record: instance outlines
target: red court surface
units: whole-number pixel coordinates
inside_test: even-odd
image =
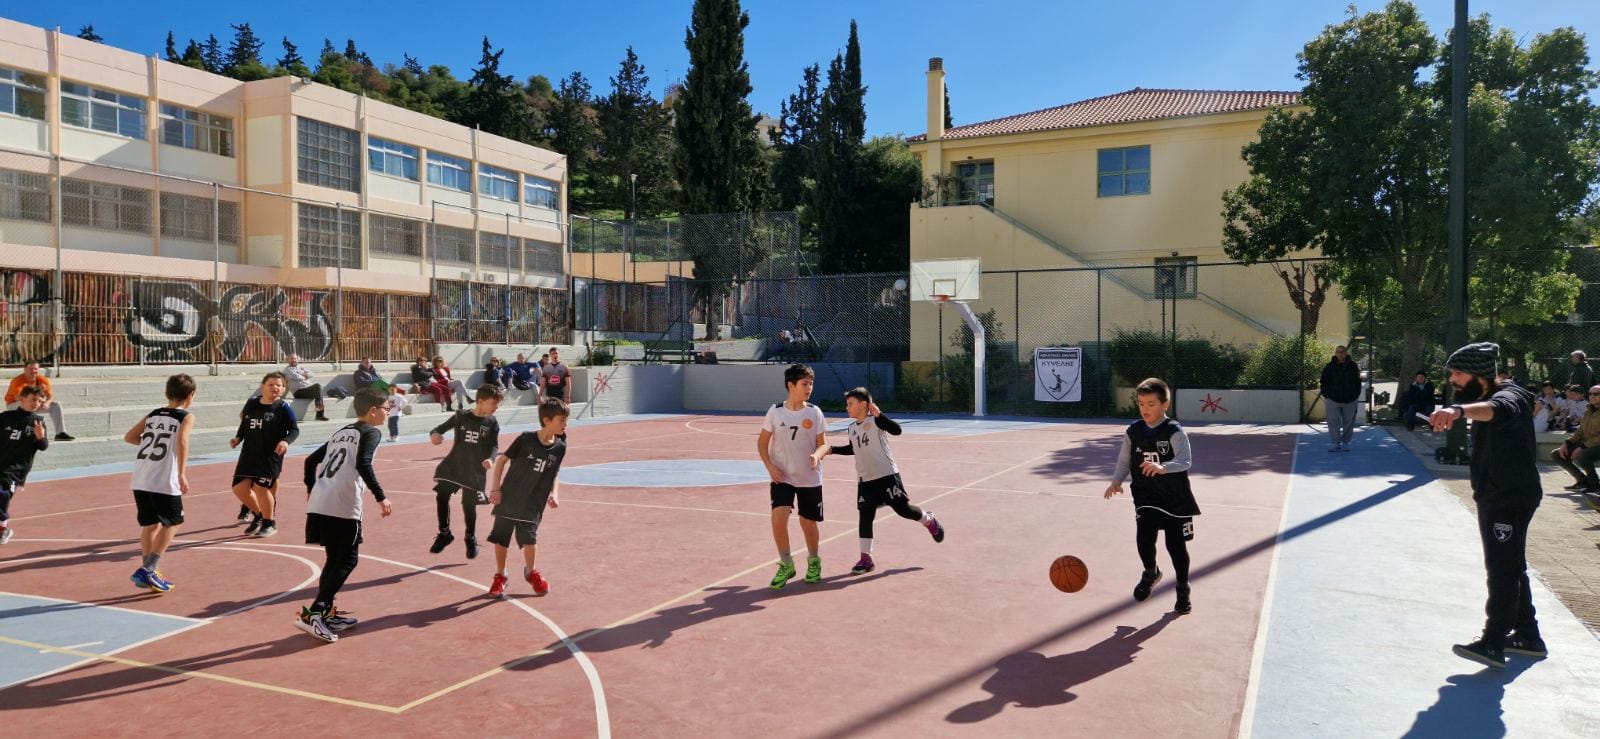
[[[177,588],[162,596],[137,592],[126,578],[137,565],[136,527],[126,473],[31,484],[11,505],[17,538],[0,552],[0,591],[206,619],[209,623],[108,656],[71,648],[85,665],[0,690],[0,718],[30,735],[380,735],[702,736],[989,735],[1235,736],[1239,727],[1272,552],[1290,472],[1294,436],[1236,428],[1192,428],[1201,515],[1192,544],[1195,612],[1174,617],[1170,575],[1144,604],[1129,597],[1139,571],[1131,501],[1102,499],[1122,425],[1076,423],[958,437],[907,433],[892,444],[912,501],[934,511],[949,532],[942,545],[885,507],[876,523],[876,573],[850,576],[857,551],[853,461],[835,457],[825,462],[824,583],[769,589],[774,560],[765,483],[695,488],[615,488],[563,484],[561,508],[548,512],[540,532],[539,565],[553,587],[543,598],[514,576],[507,600],[487,599],[493,548],[468,562],[459,540],[440,556],[427,553],[436,526],[430,473],[447,446],[385,444],[376,471],[395,501],[394,517],[382,520],[369,502],[361,563],[337,601],[362,621],[333,644],[321,644],[292,626],[292,617],[313,595],[323,552],[302,544],[304,491],[290,474],[281,495],[280,534],[267,540],[242,538],[228,484],[232,462],[192,467],[182,540],[161,564]],[[755,458],[756,417],[683,416],[572,427],[565,468],[626,460]],[[1049,585],[1047,566],[1061,553],[1083,557],[1092,573],[1085,591],[1063,595]],[[803,538],[791,522],[791,538],[803,568]],[[483,508],[479,539],[492,521]]]

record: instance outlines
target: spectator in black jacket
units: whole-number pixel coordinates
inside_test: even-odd
[[[1585,390],[1595,384],[1595,372],[1587,363],[1585,352],[1578,350],[1572,352],[1569,356],[1570,367],[1567,382],[1568,386],[1576,385]]]
[[[1434,384],[1427,378],[1426,370],[1419,370],[1415,373],[1413,383],[1404,390],[1400,404],[1400,414],[1408,431],[1412,430],[1419,423],[1427,425],[1429,421],[1417,417],[1419,413],[1424,417],[1430,416],[1435,408],[1436,393]]]
[[[1348,356],[1347,348],[1343,345],[1336,347],[1334,356],[1321,372],[1321,389],[1327,411],[1327,419],[1330,438],[1329,452],[1348,451],[1358,410],[1362,383],[1358,364]]]
[[[412,383],[411,395],[415,396],[424,391],[433,383],[434,375],[429,361],[424,357],[418,356],[409,371]]]
[[[371,387],[387,393],[389,385],[381,376],[372,364],[372,359],[368,357],[362,359],[358,368],[353,372],[353,384],[357,390],[367,387]]]

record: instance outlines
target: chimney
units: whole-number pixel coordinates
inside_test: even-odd
[[[927,137],[929,141],[941,140],[944,133],[945,104],[944,99],[944,82],[945,76],[942,57],[933,57],[928,60],[927,83]]]

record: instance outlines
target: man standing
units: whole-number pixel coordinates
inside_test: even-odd
[[[1592,508],[1600,502],[1594,495],[1600,493],[1600,479],[1596,473],[1596,463],[1600,461],[1600,384],[1587,389],[1587,405],[1576,430],[1550,455],[1554,461],[1574,477],[1575,482],[1564,489],[1571,491],[1580,491]]]
[[[25,363],[23,373],[11,380],[4,397],[7,411],[19,407],[21,391],[25,387],[31,386],[39,388],[41,400],[38,412],[47,412],[56,431],[55,441],[71,441],[75,439],[65,431],[61,406],[54,401],[50,381],[40,370],[40,365],[36,360]]]
[[[1360,369],[1356,362],[1348,357],[1347,348],[1343,345],[1336,347],[1334,356],[1321,372],[1321,389],[1325,402],[1330,440],[1329,452],[1348,451],[1356,418],[1361,390]]]
[[[284,371],[292,397],[299,399],[313,399],[316,412],[315,419],[319,421],[327,421],[323,397],[323,388],[320,383],[312,384],[313,373],[299,365],[299,355],[292,353],[288,357],[288,365]]]
[[[1575,350],[1569,356],[1570,369],[1567,382],[1568,386],[1576,385],[1582,388],[1588,388],[1595,384],[1595,372],[1587,363],[1585,351]]]
[[[570,402],[570,396],[568,390],[570,375],[568,367],[560,362],[558,348],[551,347],[549,353],[549,362],[543,367],[541,377],[541,393],[543,397],[560,399],[564,401]]]
[[[1459,348],[1448,359],[1446,365],[1457,403],[1435,411],[1430,418],[1434,431],[1444,431],[1463,417],[1471,421],[1470,480],[1476,507],[1487,578],[1486,626],[1479,640],[1453,647],[1454,654],[1496,669],[1505,669],[1505,652],[1541,658],[1548,654],[1537,625],[1526,564],[1527,528],[1542,497],[1541,484],[1536,465],[1536,443],[1532,423],[1532,393],[1517,385],[1493,382],[1499,345],[1484,341]]]

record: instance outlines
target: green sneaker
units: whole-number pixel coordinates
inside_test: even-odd
[[[820,557],[808,557],[807,564],[807,572],[804,581],[807,583],[817,583],[821,582],[821,561]]]
[[[773,589],[781,589],[785,586],[787,582],[795,577],[796,571],[792,562],[780,562],[777,572],[771,582],[770,587]]]

